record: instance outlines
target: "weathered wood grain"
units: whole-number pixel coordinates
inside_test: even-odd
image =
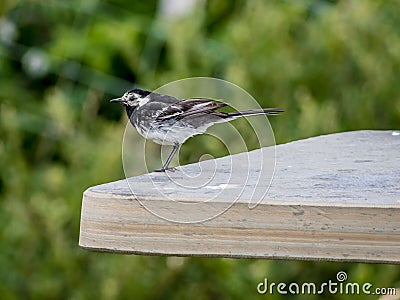
[[[276,146],[276,167],[271,186],[268,176],[273,170],[263,171],[258,169],[260,158],[270,166],[275,152],[271,147],[182,167],[172,174],[152,173],[131,178],[114,182],[92,187],[84,192],[82,205],[81,226],[79,245],[90,250],[156,255],[235,257],[350,261],[400,263],[400,135],[393,131],[357,131],[321,136]],[[202,175],[211,179],[204,183],[201,176],[195,177],[201,166]]]

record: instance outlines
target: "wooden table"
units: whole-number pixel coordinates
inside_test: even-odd
[[[382,131],[354,131],[321,136],[193,164],[178,168],[175,172],[161,173],[152,173],[92,187],[86,190],[83,196],[79,245],[89,250],[152,255],[198,256],[249,258],[374,262],[385,263],[400,263],[400,130]],[[276,168],[274,159],[276,153]]]

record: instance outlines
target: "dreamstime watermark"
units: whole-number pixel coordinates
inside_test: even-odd
[[[331,280],[318,284],[310,282],[301,283],[293,282],[289,283],[279,282],[269,282],[265,276],[264,280],[257,285],[257,292],[260,294],[279,294],[306,295],[327,294],[364,295],[396,295],[396,289],[392,287],[373,287],[373,284],[368,282],[362,283],[350,282],[346,282],[348,278],[347,273],[343,271],[339,271],[336,275],[336,280]]]

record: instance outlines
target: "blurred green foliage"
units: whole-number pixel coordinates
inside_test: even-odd
[[[338,271],[345,270],[353,282],[370,282],[377,286],[400,286],[400,269],[396,266],[386,265],[283,261],[147,257],[91,253],[78,248],[80,210],[82,191],[89,186],[122,178],[121,145],[126,118],[121,107],[109,104],[108,100],[135,84],[152,90],[173,80],[196,76],[210,76],[226,79],[249,91],[264,106],[277,106],[286,108],[286,114],[271,120],[278,143],[332,132],[361,129],[391,129],[400,127],[400,2],[396,0],[330,1],[325,0],[273,1],[200,1],[196,9],[185,16],[169,19],[158,10],[158,1],[99,0],[43,1],[20,1],[6,0],[0,3],[0,146],[0,298],[6,299],[257,299],[256,286],[265,276],[274,281],[321,282],[334,279]],[[191,162],[207,151],[207,146],[190,142],[183,154],[183,162]],[[292,299],[316,299],[316,296],[293,296]],[[346,295],[335,295],[330,299],[348,299]],[[280,299],[284,296],[274,295],[270,299]]]

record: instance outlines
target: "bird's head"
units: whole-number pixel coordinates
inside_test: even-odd
[[[110,102],[119,102],[123,104],[124,106],[135,107],[139,105],[140,105],[141,101],[145,101],[144,100],[147,96],[151,94],[151,92],[149,91],[144,90],[140,89],[134,89],[124,93],[122,97],[110,100]]]

